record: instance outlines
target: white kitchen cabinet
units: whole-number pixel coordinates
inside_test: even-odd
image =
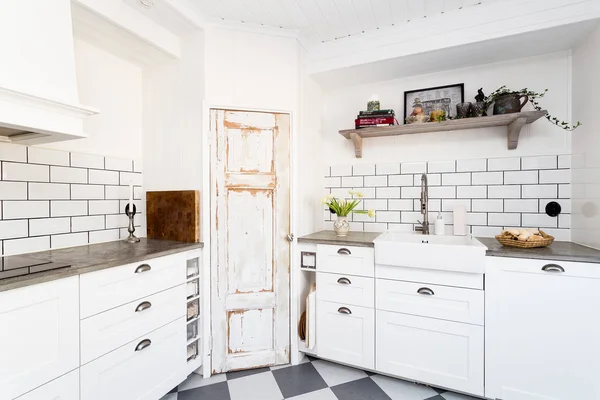
[[[377,337],[376,370],[391,375],[476,395],[483,396],[484,392],[484,330],[482,326],[471,325],[378,310],[376,315],[377,325],[376,329]]]
[[[317,250],[316,267],[317,271],[369,277],[374,277],[374,248],[346,246],[322,245],[317,245]]]
[[[17,398],[17,400],[79,400],[79,368],[46,384],[22,396]]]
[[[78,276],[59,280],[0,293],[0,400],[13,399],[79,367],[79,293]]]
[[[317,332],[318,356],[345,364],[367,369],[374,369],[375,338],[374,325],[374,309],[324,301],[317,301]]]
[[[81,400],[156,400],[184,380],[187,375],[185,347],[185,318],[181,318],[141,337],[81,367]]]
[[[323,301],[337,302],[346,304],[374,308],[375,288],[374,278],[317,272],[316,277],[316,281],[318,289],[317,294],[317,299]]]
[[[597,375],[600,368],[600,321],[598,314],[600,307],[600,265],[593,264],[489,257],[486,272],[486,397],[507,400],[567,400],[600,398],[600,380]]]

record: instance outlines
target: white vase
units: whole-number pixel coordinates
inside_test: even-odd
[[[336,234],[336,236],[341,237],[345,237],[349,231],[350,227],[347,216],[338,216],[336,221],[334,223],[334,230]]]

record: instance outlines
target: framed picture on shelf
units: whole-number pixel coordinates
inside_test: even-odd
[[[456,104],[464,102],[464,83],[457,84],[437,87],[408,91],[404,91],[404,122],[406,125],[406,119],[413,111],[415,100],[422,105],[423,112],[428,116],[434,110],[441,110],[446,111],[446,115],[454,119],[457,115]]]

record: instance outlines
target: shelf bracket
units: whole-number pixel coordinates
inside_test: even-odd
[[[352,141],[354,145],[355,149],[355,154],[356,158],[362,158],[362,144],[363,140],[361,136],[355,132],[351,132],[350,134],[350,138]]]
[[[521,117],[516,119],[508,125],[508,149],[513,150],[517,148],[521,130],[523,126],[527,123],[527,118]]]

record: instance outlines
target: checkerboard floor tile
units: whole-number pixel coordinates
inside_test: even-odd
[[[476,398],[364,371],[313,358],[305,358],[302,363],[296,366],[283,366],[250,370],[217,375],[205,380],[194,373],[184,382],[160,400],[332,400],[477,400]]]

